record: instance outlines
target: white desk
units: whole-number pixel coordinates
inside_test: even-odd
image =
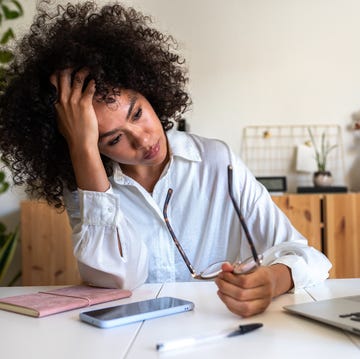
[[[81,310],[76,310],[38,319],[0,310],[0,329],[1,357],[8,359],[21,359],[27,357],[41,359],[45,358],[108,359],[172,358],[201,359],[245,357],[258,358],[337,358],[342,357],[347,359],[360,358],[360,338],[322,324],[290,315],[281,309],[284,305],[334,297],[360,294],[360,279],[327,280],[323,285],[308,289],[296,294],[287,294],[275,299],[265,313],[247,319],[243,319],[230,313],[216,295],[216,286],[211,282],[153,284],[145,285],[134,291],[133,297],[92,307],[102,307],[162,296],[174,296],[190,300],[195,303],[194,311],[189,312],[110,329],[100,329],[78,321],[78,315]],[[226,339],[210,344],[177,351],[157,353],[154,346],[158,341],[208,333],[235,328],[239,325],[251,322],[262,322],[265,326],[247,335]],[[45,287],[24,287],[8,288],[2,287],[0,291],[0,297],[39,291]]]

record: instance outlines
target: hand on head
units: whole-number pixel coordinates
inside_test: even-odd
[[[97,146],[98,138],[98,126],[96,116],[92,105],[93,97],[95,93],[95,81],[91,79],[84,88],[85,81],[89,74],[89,69],[81,69],[72,76],[74,70],[68,69],[58,71],[51,75],[50,82],[56,87],[58,95],[58,100],[55,105],[59,130],[68,143],[69,147],[81,144],[84,145]]]

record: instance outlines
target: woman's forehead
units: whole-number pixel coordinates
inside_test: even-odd
[[[106,99],[94,97],[93,105],[95,110],[99,115],[100,111],[104,116],[108,112],[118,112],[118,113],[122,112],[126,118],[130,117],[131,112],[132,112],[135,105],[139,98],[142,97],[139,93],[131,90],[122,90],[121,92],[115,95],[110,95],[106,97]]]
[[[117,101],[128,102],[134,97],[138,97],[141,95],[140,94],[133,90],[129,89],[119,89],[117,88],[115,89],[111,88],[113,89],[109,89],[104,93],[100,93],[96,92],[94,96],[94,100],[98,102],[112,102],[112,100],[116,99]]]

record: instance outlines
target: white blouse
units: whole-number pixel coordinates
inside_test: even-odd
[[[234,191],[258,252],[264,255],[263,264],[283,263],[291,269],[294,285],[294,290],[320,282],[327,278],[331,264],[323,254],[308,245],[306,239],[294,229],[285,215],[276,207],[267,191],[254,177],[242,162],[227,145],[218,140],[204,138],[175,130],[171,130],[166,133],[168,137],[171,159],[151,194],[132,179],[123,174],[119,165],[114,162],[114,175],[110,178],[111,188],[105,193],[79,190],[65,195],[65,203],[73,230],[74,253],[78,261],[80,273],[84,281],[94,285],[132,289],[146,282],[188,281],[192,278],[170,235],[164,220],[162,210],[169,187],[174,191],[167,210],[170,223],[180,243],[196,271],[200,272],[210,264],[222,260],[243,260],[251,256],[250,249],[228,194],[227,171],[228,164],[233,165]]]

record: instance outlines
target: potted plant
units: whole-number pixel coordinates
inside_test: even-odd
[[[18,228],[11,232],[7,231],[5,224],[0,221],[0,283],[2,282],[8,270],[14,256],[15,251],[18,243],[19,236],[19,232]],[[6,192],[9,188],[9,184],[6,180],[5,173],[4,171],[0,171],[0,195]],[[17,273],[14,278],[13,277],[7,285],[12,285],[19,277],[21,273]]]
[[[16,0],[0,0],[0,27],[2,28],[0,34],[0,94],[6,86],[7,69],[8,64],[13,60],[13,54],[8,46],[15,37],[14,31],[11,26],[8,26],[8,22],[17,19],[23,15],[23,6]],[[0,283],[2,282],[8,270],[13,258],[18,241],[19,235],[19,231],[17,227],[14,231],[8,231],[4,223],[0,221]],[[9,188],[9,184],[6,180],[5,172],[0,169],[0,195],[6,192]],[[19,272],[7,285],[11,285],[16,281],[21,274]]]
[[[321,144],[319,149],[318,147],[313,134],[309,127],[308,130],[313,148],[314,148],[316,164],[317,164],[317,170],[314,174],[313,181],[315,186],[332,186],[333,178],[331,172],[327,168],[327,159],[330,152],[338,146],[336,145],[330,145],[326,140],[326,136],[325,132],[322,133],[321,138]]]

